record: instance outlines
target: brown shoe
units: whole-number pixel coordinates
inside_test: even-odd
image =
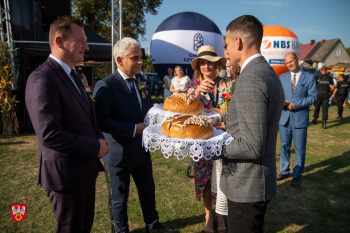
[[[289,174],[285,175],[281,173],[277,176],[277,180],[282,180],[290,177],[290,175]]]

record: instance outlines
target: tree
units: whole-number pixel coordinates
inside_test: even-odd
[[[349,47],[347,48],[346,49],[346,50],[350,56],[350,47]]]
[[[107,40],[111,40],[111,0],[72,0],[72,6],[73,14],[83,19],[85,24],[95,32]],[[131,37],[136,39],[145,40],[146,28],[145,13],[149,13],[155,15],[159,12],[155,9],[160,6],[163,0],[126,0],[122,2],[123,6],[122,19],[122,31],[123,37]],[[119,22],[116,22],[115,27],[119,32]],[[119,4],[119,0],[114,0],[115,5]]]

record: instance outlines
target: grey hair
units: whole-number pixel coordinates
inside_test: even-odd
[[[137,47],[141,48],[141,47],[140,43],[136,40],[132,38],[128,37],[126,37],[116,42],[113,48],[113,52],[114,58],[116,61],[117,57],[125,58],[128,54],[129,56],[129,47]]]

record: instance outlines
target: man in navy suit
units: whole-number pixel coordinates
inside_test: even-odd
[[[294,143],[295,153],[295,165],[293,169],[293,178],[291,184],[294,187],[300,185],[305,161],[307,134],[307,128],[309,125],[309,106],[317,101],[317,88],[315,76],[300,69],[299,64],[299,59],[293,52],[284,56],[285,63],[290,72],[282,74],[280,78],[283,87],[285,98],[284,105],[279,123],[279,128],[281,145],[280,164],[280,174],[277,176],[277,180],[282,180],[288,177],[290,171],[289,167],[291,150],[290,149],[292,138]]]
[[[50,26],[49,39],[51,53],[48,59],[29,76],[27,83],[25,96],[26,104],[35,132],[38,138],[38,160],[39,164],[38,183],[42,185],[51,201],[55,218],[57,223],[56,232],[73,233],[90,232],[93,224],[95,201],[95,185],[99,170],[104,170],[99,159],[103,158],[108,151],[107,140],[105,140],[97,125],[95,108],[92,100],[85,92],[81,82],[82,76],[74,70],[74,65],[84,60],[84,52],[89,49],[86,40],[83,21],[77,17],[63,16],[54,21]]]
[[[122,233],[129,232],[127,209],[127,203],[129,192],[130,180],[130,176],[132,176],[138,191],[141,207],[146,225],[146,232],[174,232],[174,231],[166,229],[160,224],[158,214],[155,208],[155,187],[152,172],[152,163],[150,155],[142,145],[142,134],[145,127],[144,118],[148,111],[153,105],[150,93],[143,95],[139,87],[139,80],[136,79],[135,75],[140,74],[142,65],[142,55],[140,44],[135,40],[131,38],[124,38],[115,44],[113,52],[118,68],[113,74],[97,82],[95,87],[94,96],[97,113],[97,118],[106,139],[110,141],[110,151],[102,161],[107,164],[111,182],[112,194],[112,213],[115,224],[115,228],[118,233]]]

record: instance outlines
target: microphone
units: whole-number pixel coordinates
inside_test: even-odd
[[[214,82],[215,83],[211,85],[216,86],[218,82],[219,84],[220,80],[227,77],[227,72],[226,70],[222,70],[218,73],[220,74],[213,80]],[[205,93],[201,92],[201,94],[202,96],[208,93]]]

